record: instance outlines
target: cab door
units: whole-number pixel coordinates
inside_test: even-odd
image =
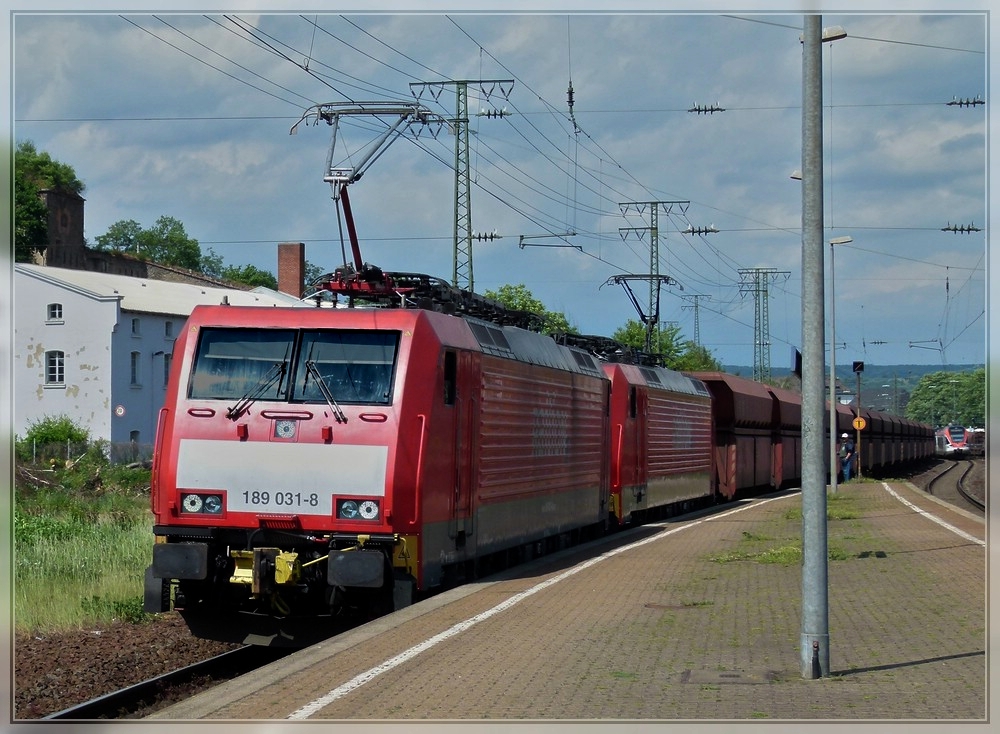
[[[472,485],[475,474],[475,440],[478,421],[478,364],[473,353],[448,350],[445,354],[445,402],[453,411],[454,448],[452,485],[453,489],[452,510],[449,526],[449,534],[455,541],[456,549],[463,550],[473,531]]]
[[[634,452],[635,461],[634,468],[634,481],[632,485],[634,508],[643,508],[648,480],[648,438],[649,404],[648,388],[632,386],[636,393],[635,398],[635,406],[633,412],[635,429],[633,433],[635,439]]]

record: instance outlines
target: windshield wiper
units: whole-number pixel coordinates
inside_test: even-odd
[[[229,419],[235,421],[274,384],[278,382],[278,390],[280,394],[280,387],[287,369],[287,361],[275,362],[267,373],[237,401],[237,403],[228,409],[226,415]]]
[[[337,403],[327,385],[324,378],[317,368],[314,360],[310,359],[305,362],[307,376],[311,375],[314,378],[321,393],[333,412],[337,423],[347,423],[347,417]]]

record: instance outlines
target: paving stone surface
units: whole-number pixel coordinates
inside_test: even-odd
[[[772,721],[809,720],[865,721],[914,720],[985,722],[987,714],[986,550],[984,521],[933,500],[910,485],[861,482],[842,486],[827,501],[829,672],[818,680],[802,676],[800,648],[802,637],[801,495],[797,493],[641,528],[519,568],[497,581],[471,585],[390,616],[154,715],[159,719],[459,720]]]

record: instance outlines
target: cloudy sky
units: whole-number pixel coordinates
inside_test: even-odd
[[[322,103],[419,102],[440,118],[455,117],[457,80],[468,87],[472,230],[497,237],[473,243],[473,278],[476,292],[519,283],[584,333],[608,335],[638,314],[614,276],[651,274],[652,203],[656,203],[660,274],[672,280],[662,288],[660,321],[677,323],[685,339],[696,336],[724,364],[750,365],[754,362],[756,276],[766,283],[771,366],[784,368],[802,337],[801,184],[790,175],[802,166],[802,17],[796,4],[780,15],[753,9],[688,15],[655,3],[645,13],[574,12],[486,15],[417,4],[420,13],[359,13],[326,8],[291,14],[221,10],[189,13],[79,10],[12,16],[11,135],[72,166],[86,186],[86,237],[90,243],[121,219],[151,227],[161,215],[181,220],[189,236],[233,266],[250,264],[276,273],[278,242],[304,242],[307,261],[330,271],[343,261],[337,210],[323,178],[332,128],[309,120],[289,131],[311,106]],[[865,360],[867,364],[980,364],[986,360],[987,182],[987,21],[984,4],[978,14],[896,9],[868,15],[823,14],[823,27],[842,25],[848,37],[823,46],[825,238],[850,237],[835,253],[837,362]],[[455,139],[446,125],[411,126],[380,155],[349,191],[365,260],[388,270],[424,272],[451,280],[454,263]],[[334,163],[356,163],[392,117],[349,115],[339,127]],[[649,285],[633,280],[638,304],[648,311]],[[970,232],[942,231],[951,225],[980,228]]]

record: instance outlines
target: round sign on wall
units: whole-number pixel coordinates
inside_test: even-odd
[[[115,407],[114,412],[117,417],[123,417],[125,414],[125,407],[119,404]]]

